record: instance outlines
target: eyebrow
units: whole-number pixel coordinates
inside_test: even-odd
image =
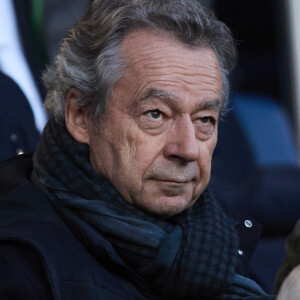
[[[211,110],[220,111],[222,108],[222,104],[221,100],[217,99],[213,99],[215,100],[205,100],[196,108],[199,110]]]
[[[149,88],[151,89],[148,89],[141,99],[142,100],[146,100],[150,98],[158,98],[164,100],[168,99],[169,100],[175,100],[175,96],[171,93],[163,90],[159,90],[154,88]]]
[[[141,100],[146,100],[152,98],[156,98],[164,100],[175,100],[175,95],[169,92],[163,90],[159,90],[154,88],[149,88],[146,92],[142,97]],[[197,106],[196,110],[211,110],[220,111],[222,108],[222,104],[221,100],[217,99],[213,99],[215,100],[205,100]]]

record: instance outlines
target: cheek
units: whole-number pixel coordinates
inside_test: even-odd
[[[214,151],[217,143],[218,136],[218,132],[217,130],[211,139],[209,143],[207,148],[208,148],[209,155],[212,157]]]
[[[164,141],[162,137],[158,137],[150,136],[140,129],[134,128],[134,130],[128,130],[126,137],[126,139],[128,146],[128,151],[129,155],[128,159],[131,163],[136,164],[140,166],[146,166],[151,164],[155,158],[162,150],[163,144],[164,146]]]
[[[128,131],[124,141],[117,143],[123,145],[116,152],[118,153],[114,160],[114,168],[113,183],[126,200],[127,199],[131,204],[134,198],[142,193],[144,188],[147,171],[150,169],[160,152],[159,148],[162,143],[157,142],[151,137],[149,138],[145,133]]]
[[[198,163],[201,171],[204,172],[208,172],[210,173],[211,167],[211,163],[212,157],[216,144],[217,139],[215,138],[213,139],[211,139],[207,144],[200,146],[200,154],[199,161]],[[209,175],[211,175],[210,174],[206,174]]]

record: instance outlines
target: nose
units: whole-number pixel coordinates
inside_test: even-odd
[[[193,122],[187,117],[176,121],[172,129],[168,133],[167,142],[164,148],[163,153],[166,158],[175,158],[179,159],[183,161],[190,162],[197,160],[200,154],[199,149],[199,142],[196,137],[195,132],[195,128]]]

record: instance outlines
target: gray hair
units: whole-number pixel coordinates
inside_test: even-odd
[[[179,41],[191,47],[211,47],[217,56],[221,68],[223,85],[222,106],[226,109],[229,92],[229,74],[234,66],[236,57],[236,50],[234,41],[228,28],[225,24],[217,20],[211,11],[203,7],[195,0],[95,0],[81,21],[71,29],[67,38],[63,40],[60,52],[52,65],[48,68],[43,77],[47,92],[45,107],[50,117],[54,117],[57,122],[64,121],[65,98],[69,90],[74,87],[80,90],[81,94],[76,104],[87,109],[89,115],[94,121],[98,121],[101,115],[106,110],[109,100],[113,94],[113,88],[122,75],[126,66],[126,63],[120,52],[121,46],[128,33],[135,30],[145,28],[166,32]]]

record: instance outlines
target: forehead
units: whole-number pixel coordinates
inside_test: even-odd
[[[151,30],[139,30],[130,33],[125,39],[122,45],[122,54],[126,63],[125,71],[122,77],[127,79],[127,90],[130,86],[129,81],[139,90],[153,88],[162,88],[176,95],[179,92],[199,95],[200,92],[209,98],[215,98],[221,95],[222,84],[220,67],[215,54],[212,49],[208,47],[198,48],[192,48],[171,37],[166,33],[158,33]]]

